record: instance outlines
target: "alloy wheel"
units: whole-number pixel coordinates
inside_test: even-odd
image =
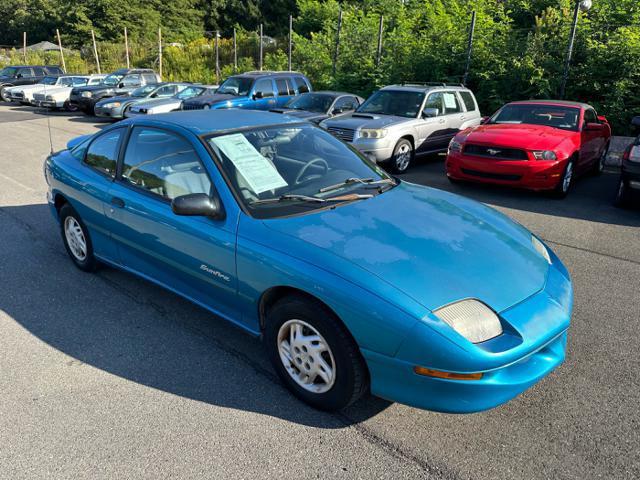
[[[571,184],[573,173],[573,162],[569,162],[567,165],[565,173],[562,182],[562,192],[564,193],[568,192],[569,188]]]
[[[65,218],[64,226],[65,238],[72,254],[78,261],[83,262],[87,257],[87,245],[85,237],[81,227],[77,220],[71,216]]]
[[[396,154],[395,159],[395,164],[397,171],[401,172],[405,171],[408,167],[411,159],[411,147],[407,144],[402,144],[399,148]]]
[[[297,319],[293,319],[286,322],[280,327],[277,338],[278,350],[281,362],[292,379],[301,387],[310,392],[320,394],[329,391],[335,383],[336,365],[333,354],[326,340],[315,328],[308,323]]]

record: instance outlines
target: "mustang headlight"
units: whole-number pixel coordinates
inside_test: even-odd
[[[434,314],[450,326],[457,332],[473,343],[479,343],[490,339],[500,335],[503,331],[501,323],[496,313],[480,301],[472,299],[466,299],[446,306],[433,311]]]
[[[544,245],[539,239],[532,235],[532,243],[535,249],[540,255],[544,257],[549,264],[551,264],[552,263],[551,258],[547,249]]]
[[[449,145],[449,152],[461,152],[462,150],[462,144],[454,139],[453,137],[450,142]]]
[[[547,150],[543,151],[532,151],[533,155],[536,160],[556,160],[557,158],[555,152]]]
[[[367,129],[365,128],[360,130],[360,132],[359,136],[362,138],[369,138],[376,139],[385,137],[387,134],[387,129]]]
[[[88,91],[83,91],[85,92],[81,92],[81,96],[87,98],[91,98],[92,96],[92,92]]]

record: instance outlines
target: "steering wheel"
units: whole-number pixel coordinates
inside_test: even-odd
[[[317,157],[312,159],[301,168],[295,180],[295,184],[300,184],[305,177],[305,174],[310,167],[315,164],[320,164],[323,166],[324,170],[322,174],[312,175],[308,178],[316,177],[315,178],[323,176],[327,174],[329,169],[329,165],[324,159]]]

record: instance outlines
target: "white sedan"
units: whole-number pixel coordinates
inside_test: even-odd
[[[71,109],[69,103],[69,99],[71,91],[74,87],[86,85],[99,85],[106,75],[99,75],[95,74],[91,75],[67,77],[72,79],[71,84],[66,84],[63,86],[43,87],[41,84],[39,89],[32,92],[32,99],[31,104],[35,106],[49,108],[60,108]]]

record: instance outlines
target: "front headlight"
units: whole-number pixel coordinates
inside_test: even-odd
[[[473,343],[480,343],[502,334],[503,330],[499,319],[495,312],[478,300],[471,299],[467,299],[446,306],[433,311],[435,315],[450,326],[461,335]]]
[[[81,96],[85,98],[91,98],[92,96],[92,92],[88,91],[83,91],[85,92],[81,92]]]
[[[557,158],[555,152],[547,150],[543,151],[533,151],[533,155],[536,160],[556,160]]]
[[[53,96],[49,95],[48,94],[45,98],[46,101],[52,101],[54,100]]]
[[[101,105],[104,108],[111,109],[116,108],[121,106],[121,102],[111,102]]]
[[[545,258],[548,263],[550,264],[552,263],[550,255],[547,249],[541,241],[536,237],[532,235],[531,239],[533,246],[538,253]]]
[[[462,144],[453,138],[450,142],[449,145],[449,152],[461,152],[462,150]]]
[[[360,138],[366,138],[377,139],[382,138],[386,136],[388,131],[385,129],[367,129],[365,128],[360,130],[359,134]]]

